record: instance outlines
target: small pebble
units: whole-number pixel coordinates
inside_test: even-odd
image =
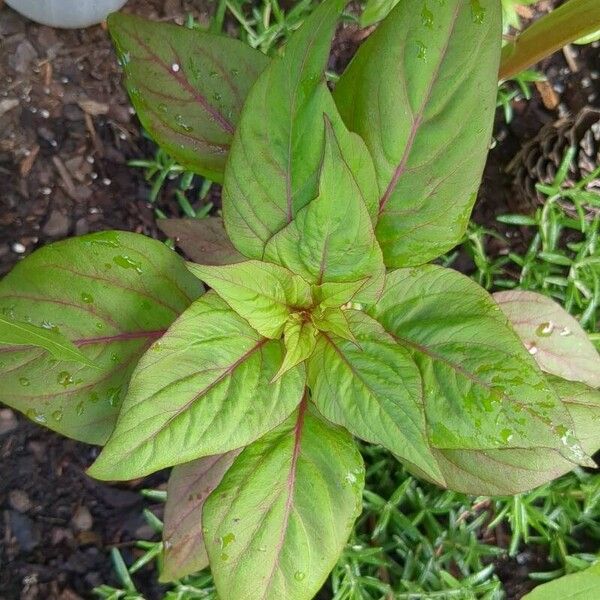
[[[80,531],[88,531],[92,529],[93,523],[93,519],[90,512],[88,508],[84,506],[79,506],[76,510],[72,518],[71,522],[75,530]]]
[[[14,489],[9,492],[8,500],[11,507],[15,510],[21,513],[25,513],[29,511],[32,507],[31,501],[26,493],[22,490],[18,489]]]

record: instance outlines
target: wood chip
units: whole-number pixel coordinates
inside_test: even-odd
[[[19,105],[19,100],[12,98],[7,98],[0,101],[0,116],[13,109]]]
[[[571,44],[567,44],[569,45],[564,46],[562,50],[566,61],[568,66],[572,73],[577,73],[579,70],[579,66],[577,58],[577,53],[574,49]]]
[[[89,99],[78,100],[78,104],[83,111],[87,114],[93,116],[106,115],[109,111],[109,105],[106,103],[93,100]]]
[[[545,107],[549,110],[555,110],[558,106],[560,102],[560,98],[556,92],[548,81],[536,81],[535,85],[537,89],[540,94],[542,101]]]
[[[19,170],[21,177],[26,177],[30,172],[34,164],[40,149],[40,147],[37,143],[29,152],[21,162],[19,166]]]

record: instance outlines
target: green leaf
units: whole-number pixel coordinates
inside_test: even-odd
[[[366,40],[337,84],[334,94],[340,112],[349,129],[361,135],[373,157],[380,189],[380,217],[376,231],[387,267],[419,265],[441,255],[459,242],[464,234],[480,180],[491,135],[497,95],[497,76],[501,39],[501,8],[499,0],[482,0],[476,4],[468,0],[427,3],[425,16],[423,0],[403,0]]]
[[[277,265],[252,260],[225,266],[212,266],[188,264],[190,271],[212,288],[241,316],[247,320],[260,334],[270,338],[280,338],[285,324],[294,309],[311,307],[312,299],[310,286],[300,277]]]
[[[362,507],[361,495],[364,482],[364,468],[361,457],[351,437],[344,431],[325,422],[303,402],[298,412],[286,422],[244,450],[207,501],[204,510],[205,538],[213,575],[219,595],[225,599],[268,600],[310,600],[318,591],[333,567],[349,536],[352,526]]]
[[[24,413],[34,420],[66,436],[94,444],[103,444],[112,431],[132,372],[138,360],[151,343],[162,336],[170,325],[202,291],[202,285],[186,268],[183,260],[163,244],[141,235],[123,232],[104,232],[75,238],[49,245],[37,251],[20,263],[0,283],[0,312],[5,317],[54,331],[67,340],[96,368],[59,359],[40,348],[13,345],[0,347],[0,401]]]
[[[273,237],[265,246],[264,259],[282,264],[312,283],[319,284],[325,282],[344,283],[367,279],[364,285],[355,295],[355,301],[375,302],[383,287],[385,272],[381,251],[375,237],[366,201],[328,119],[325,121],[325,146],[317,197],[299,211],[292,222]]]
[[[275,379],[279,378],[285,372],[304,361],[312,354],[315,348],[317,340],[317,330],[310,320],[305,320],[304,316],[299,313],[294,313],[289,319],[284,328],[284,341],[286,352],[284,359],[280,368],[275,377]]]
[[[369,278],[367,278],[352,282],[326,282],[320,285],[313,285],[312,289],[315,302],[323,308],[338,308],[343,305],[354,300],[357,294],[365,285]]]
[[[368,0],[360,17],[360,27],[365,28],[378,22],[387,17],[387,16],[400,0]],[[425,4],[424,7],[424,11],[428,10]]]
[[[347,312],[350,329],[357,343],[326,334],[320,336],[317,348],[308,364],[308,378],[313,400],[321,413],[331,421],[344,427],[354,435],[366,441],[384,446],[402,460],[416,465],[439,483],[444,483],[436,463],[429,450],[424,416],[421,378],[418,368],[409,353],[402,347],[375,321],[360,311],[348,310]]]
[[[292,369],[275,383],[269,384],[283,359],[283,344],[260,336],[219,297],[210,291],[190,306],[155,345],[144,355],[134,373],[114,431],[103,451],[89,470],[91,476],[101,479],[133,479],[172,465],[180,464],[194,459],[223,453],[245,446],[286,419],[300,402],[304,390],[305,376],[303,368]]]
[[[122,13],[114,13],[108,17],[109,29],[126,75],[125,83],[141,123],[158,144],[186,168],[216,181],[222,181],[225,161],[240,112],[249,90],[269,62],[266,56],[235,39],[202,31],[151,21]]]
[[[476,495],[511,495],[527,491],[546,483],[572,470],[573,463],[561,456],[557,450],[542,447],[538,448],[514,448],[510,446],[506,448],[479,450],[440,449],[432,448],[432,453],[438,464],[444,480],[444,486],[460,492]],[[548,377],[549,383],[556,392],[573,420],[575,434],[587,454],[592,455],[600,448],[600,392],[577,382],[571,382],[552,377]],[[430,476],[408,464],[409,469],[418,476],[433,480]]]
[[[322,114],[337,112],[324,80],[324,72],[336,23],[347,0],[327,0],[317,7],[290,39],[286,47],[284,56],[275,58],[263,72],[250,92],[235,133],[225,175],[223,194],[223,210],[226,229],[238,250],[250,258],[262,259],[264,246],[275,233],[292,221],[298,210],[307,204],[316,194],[318,172],[323,150]]]
[[[0,352],[2,352],[2,345],[23,346],[31,346],[46,349],[55,359],[70,362],[76,362],[95,367],[94,363],[75,347],[73,343],[55,330],[36,326],[29,323],[16,321],[0,316]]]
[[[546,296],[533,292],[516,290],[495,293],[493,297],[508,318],[517,333],[542,370],[548,373],[570,380],[580,381],[596,388],[600,387],[600,356],[579,323],[557,303]]]
[[[246,259],[236,250],[226,234],[222,219],[218,217],[207,217],[202,219],[192,218],[170,219],[157,219],[157,226],[168,236],[174,239],[175,243],[185,254],[191,260],[206,265],[219,265],[237,263]]]
[[[206,499],[218,485],[240,451],[236,450],[224,454],[202,458],[173,468],[167,485],[167,501],[165,507],[163,537],[163,563],[160,578],[161,582],[169,582],[206,568],[209,562],[204,542],[202,512]]]
[[[506,318],[489,294],[468,278],[450,269],[429,265],[418,268],[399,270],[387,274],[385,290],[380,301],[370,312],[397,342],[408,350],[419,367],[423,381],[425,413],[430,444],[439,449],[487,449],[512,447],[557,449],[574,462],[590,464],[573,435],[571,418],[554,391],[550,388],[536,364],[508,323]]]
[[[346,315],[345,311],[340,308],[326,308],[324,309],[318,309],[312,313],[312,318],[313,322],[319,331],[331,333],[335,334],[343,339],[355,342],[355,339],[351,331]]]
[[[600,562],[580,572],[570,574],[559,578],[555,580],[538,586],[532,591],[524,596],[522,600],[597,600],[600,589]]]

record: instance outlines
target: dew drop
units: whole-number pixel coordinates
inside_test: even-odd
[[[538,347],[533,343],[529,343],[525,345],[528,351],[531,355],[536,355],[539,351]]]
[[[222,99],[222,95],[218,92],[216,92],[213,94],[213,98],[217,101],[220,101]]]
[[[472,19],[474,23],[479,24],[483,23],[485,17],[485,13],[486,9],[481,6],[480,0],[471,0],[471,9]]]
[[[90,395],[90,402],[95,403],[99,401],[99,396],[97,392],[92,392]]]
[[[543,337],[549,337],[553,333],[555,326],[552,321],[547,321],[549,322],[544,322],[539,325],[536,329],[536,335]]]
[[[158,110],[161,112],[166,113],[168,110],[168,106],[164,103],[159,103],[158,106]]]
[[[572,332],[568,327],[564,327],[561,331],[559,335],[563,337],[569,336],[573,333]]]
[[[424,4],[421,13],[421,18],[423,25],[429,28],[432,28],[433,26],[434,15],[433,14],[428,8],[426,4]]]
[[[119,388],[109,388],[107,392],[108,394],[108,400],[110,405],[114,407],[118,405],[120,397],[120,393],[121,389]]]
[[[225,549],[228,546],[233,542],[235,541],[235,535],[231,532],[229,532],[221,538],[221,549]]]
[[[19,380],[20,385],[24,387],[28,387],[30,385],[30,381],[29,379],[25,377],[21,377]]]
[[[100,330],[103,329],[104,325],[100,322],[96,322],[95,327],[96,325],[96,329]]]
[[[94,299],[92,295],[88,293],[84,292],[81,295],[81,300],[85,303],[90,304],[94,302]]]
[[[62,410],[56,410],[52,413],[52,417],[55,421],[59,422],[58,421],[62,420],[63,416],[63,414]]]
[[[427,46],[421,41],[417,41],[417,58],[424,60],[426,60],[427,50]]]
[[[234,77],[238,75],[239,74],[239,70],[234,68],[230,70],[231,75]]]
[[[76,409],[76,414],[80,417],[83,413],[85,409],[85,406],[83,401],[81,401],[77,404]]]
[[[294,575],[294,579],[297,581],[301,581],[305,579],[306,574],[302,571],[296,571]]]
[[[508,444],[512,439],[513,437],[513,433],[510,429],[506,428],[505,428],[501,430],[500,434],[501,440],[504,444]]]
[[[57,379],[57,383],[66,388],[67,387],[74,384],[74,381],[72,376],[69,372],[65,371],[62,371],[58,374]]]
[[[134,269],[138,274],[142,274],[142,267],[140,261],[135,261],[126,255],[120,255],[113,258],[113,262],[119,266],[126,269]]]
[[[115,354],[117,353],[112,353],[110,358],[112,362],[116,362],[115,363],[119,361],[119,355]]]

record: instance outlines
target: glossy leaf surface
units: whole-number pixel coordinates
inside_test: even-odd
[[[31,346],[44,349],[50,353],[54,359],[59,360],[82,363],[94,367],[93,362],[89,359],[69,340],[63,336],[55,329],[36,326],[26,322],[21,322],[0,316],[0,353],[4,345],[13,346]]]
[[[371,443],[383,445],[398,457],[416,465],[439,483],[441,479],[437,465],[429,450],[423,406],[421,377],[417,366],[409,353],[384,331],[381,325],[360,311],[347,311],[350,329],[356,342],[348,341],[333,335],[321,335],[316,351],[309,361],[308,376],[313,400],[322,414],[331,421],[343,426],[356,436]]]
[[[277,338],[281,336],[285,324],[294,308],[310,307],[312,300],[310,286],[300,277],[280,266],[264,262],[251,260],[232,265],[212,266],[189,264],[188,269],[217,292],[237,313],[248,321],[261,335],[271,338]]]
[[[204,542],[204,536],[202,528],[202,512],[206,499],[218,485],[240,451],[236,450],[224,454],[202,458],[173,468],[167,485],[167,501],[165,506],[163,538],[164,549],[163,556],[163,563],[160,581],[171,581],[196,572],[207,567],[209,562]]]
[[[435,2],[424,4],[422,0],[402,0],[361,47],[336,86],[335,99],[346,125],[364,138],[373,158],[381,191],[379,220],[376,231],[387,267],[418,265],[437,257],[458,243],[464,234],[480,180],[490,139],[496,103],[497,77],[501,38],[501,6],[498,0]]]
[[[443,450],[432,448],[432,454],[436,459],[444,478],[445,486],[464,493],[479,495],[504,495],[524,492],[546,483],[572,470],[574,463],[562,457],[558,451],[546,448],[514,448],[508,447],[504,449],[470,450]],[[600,392],[577,382],[571,382],[550,377],[549,382],[561,399],[573,420],[575,434],[587,454],[591,455],[600,449]],[[426,474],[420,473],[409,466],[416,474],[428,478]]]
[[[364,468],[360,454],[347,432],[325,422],[303,403],[293,417],[244,450],[224,477],[220,485],[205,503],[204,516],[206,542],[212,570],[219,596],[225,599],[264,600],[310,600],[316,594],[334,565],[348,538],[355,519],[361,511]]]
[[[313,11],[287,43],[284,56],[275,58],[264,71],[250,92],[234,136],[225,176],[223,194],[223,210],[226,229],[237,249],[250,258],[262,259],[265,244],[275,233],[291,222],[298,210],[307,204],[316,194],[318,172],[323,150],[322,114],[336,111],[324,80],[324,72],[336,23],[347,0],[326,0]]]
[[[515,290],[495,293],[494,298],[527,348],[543,371],[569,380],[580,381],[592,387],[600,387],[600,356],[579,323],[556,302],[544,295],[532,292]]]
[[[159,341],[146,352],[134,373],[114,431],[103,451],[90,469],[90,475],[100,479],[132,479],[167,467],[203,457],[222,453],[245,446],[286,419],[300,402],[304,389],[305,377],[303,368],[292,369],[276,382],[269,384],[283,360],[283,342],[263,338],[213,292],[209,292],[190,306]]]
[[[103,232],[59,242],[40,249],[20,263],[0,283],[0,309],[4,316],[54,330],[72,343],[95,367],[58,359],[39,348],[18,346],[0,346],[0,400],[40,423],[67,436],[90,443],[103,444],[112,430],[132,372],[138,360],[151,343],[162,336],[170,325],[202,291],[202,285],[186,268],[183,260],[163,244],[141,235],[123,232]]]
[[[572,423],[568,413],[515,333],[498,306],[486,292],[470,279],[450,269],[429,265],[418,268],[398,270],[388,274],[384,294],[372,313],[394,339],[408,350],[419,367],[423,381],[425,414],[428,426],[428,437],[433,447],[444,449],[486,449],[507,447],[532,448],[541,447],[558,449],[574,461],[586,461],[572,431]]]
[[[216,181],[222,181],[224,165],[241,109],[249,90],[269,61],[267,57],[238,40],[229,37],[163,23],[149,21],[133,15],[116,13],[108,17],[109,28],[126,76],[126,87],[142,124],[158,144],[186,168]]]
[[[312,283],[321,284],[325,282],[346,283],[365,280],[364,286],[355,294],[356,301],[373,302],[382,291],[385,269],[380,249],[375,237],[367,205],[376,201],[376,197],[365,198],[343,150],[340,146],[330,122],[326,119],[324,156],[319,178],[318,196],[298,212],[293,221],[273,237],[265,246],[264,259],[282,264]],[[366,155],[365,162],[369,159],[367,150],[363,148]]]
[[[234,248],[225,231],[222,219],[218,217],[207,217],[202,219],[192,218],[170,219],[157,219],[157,226],[168,236],[173,239],[178,247],[184,252],[187,257],[196,262],[205,265],[220,265],[240,262],[246,259]]]

